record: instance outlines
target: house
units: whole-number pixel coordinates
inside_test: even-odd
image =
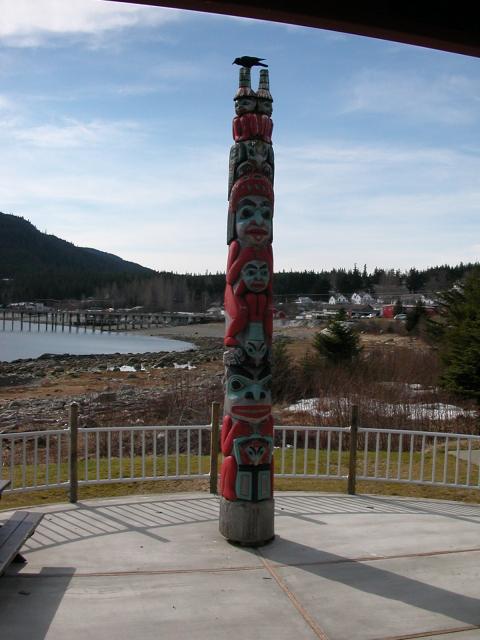
[[[219,320],[223,318],[225,313],[222,307],[218,305],[212,305],[207,309],[206,314],[207,317],[215,319],[219,319]]]
[[[381,316],[389,319],[393,319],[395,315],[395,309],[396,305],[392,304],[382,306]],[[424,306],[426,314],[429,316],[435,315],[438,311],[437,309],[437,305],[433,304],[431,305],[426,305]],[[403,313],[407,313],[414,310],[415,306],[414,304],[403,304]]]
[[[295,301],[294,303],[298,305],[309,305],[313,304],[313,300],[309,297],[305,296],[299,296]]]
[[[372,318],[376,317],[381,313],[370,305],[364,305],[359,307],[353,308],[351,309],[350,314],[351,318]]]

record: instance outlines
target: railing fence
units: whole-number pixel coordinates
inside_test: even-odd
[[[213,403],[211,425],[170,426],[82,427],[78,426],[78,406],[74,402],[70,408],[68,429],[0,434],[0,478],[11,480],[10,488],[4,493],[56,488],[68,488],[71,503],[78,501],[78,487],[105,483],[128,483],[151,480],[209,478],[211,493],[217,493],[220,408],[218,403]],[[348,493],[355,494],[357,481],[391,482],[475,489],[480,489],[480,436],[449,433],[360,427],[357,406],[352,406],[351,427],[279,426],[275,427],[275,476],[283,478],[337,479],[346,480]]]

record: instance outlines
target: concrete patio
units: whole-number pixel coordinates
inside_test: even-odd
[[[293,492],[276,494],[276,539],[267,546],[255,550],[231,545],[218,534],[218,498],[204,493],[129,497],[49,506],[38,509],[46,514],[39,528],[24,547],[27,565],[12,565],[0,581],[0,639],[5,640],[93,640],[107,638],[145,640],[237,640],[249,638],[283,640],[386,640],[414,638],[480,640],[480,506],[420,499]],[[7,518],[9,512],[0,512],[0,521]]]

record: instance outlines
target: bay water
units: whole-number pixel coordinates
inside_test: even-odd
[[[11,362],[18,359],[36,358],[46,353],[55,354],[86,355],[109,354],[119,353],[124,354],[136,354],[167,351],[184,351],[194,348],[191,343],[154,336],[147,336],[123,332],[104,332],[72,328],[71,333],[66,326],[63,332],[61,326],[57,326],[53,332],[50,326],[38,328],[32,325],[31,330],[25,329],[25,323],[22,332],[18,321],[13,323],[8,322],[4,330],[0,330],[0,362]]]

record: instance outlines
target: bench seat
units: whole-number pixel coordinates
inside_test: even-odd
[[[11,562],[26,562],[19,552],[24,543],[34,532],[43,517],[43,513],[37,513],[26,511],[16,511],[0,528],[0,576],[3,574]]]
[[[9,480],[4,480],[0,479],[0,498],[2,493],[8,486],[9,486],[11,481]]]

